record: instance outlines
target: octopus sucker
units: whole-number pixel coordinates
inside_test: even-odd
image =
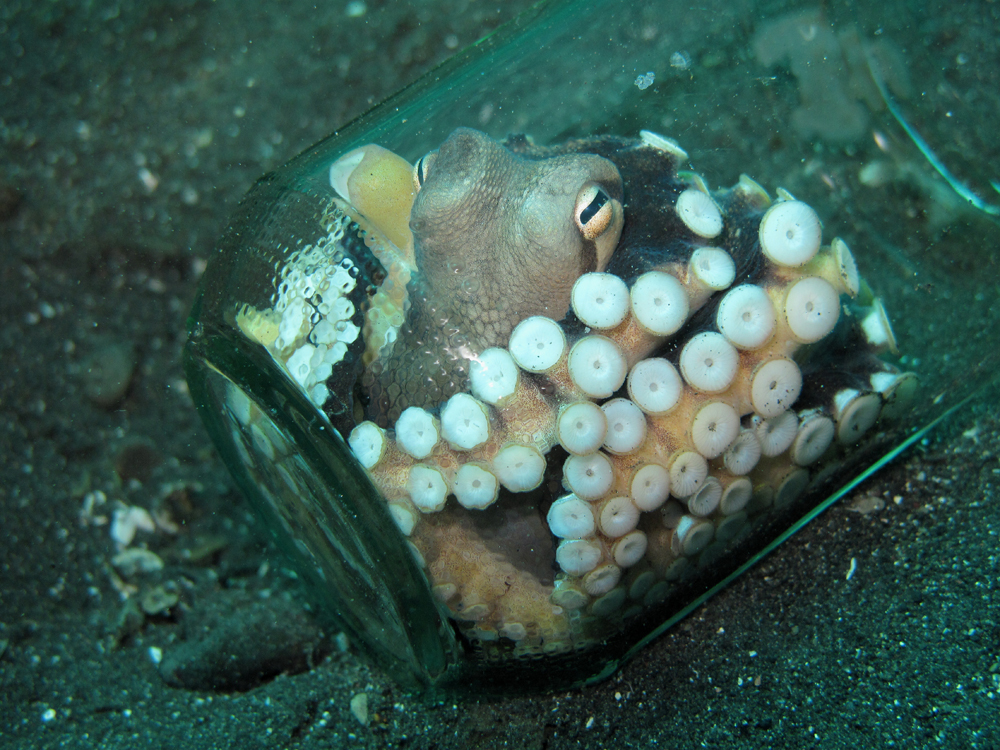
[[[421,561],[435,597],[474,649],[523,657],[585,649],[623,628],[625,620],[669,605],[691,580],[727,561],[831,475],[882,422],[902,417],[917,391],[917,378],[883,358],[899,347],[883,303],[862,280],[853,251],[837,236],[824,245],[820,214],[779,187],[772,196],[745,174],[733,188],[712,191],[702,176],[678,170],[688,156],[672,139],[644,130],[638,139],[602,136],[542,147],[523,135],[501,140],[461,127],[413,164],[374,144],[349,152],[330,165],[331,196],[324,239],[307,249],[268,309],[245,308],[237,320],[243,333],[266,348],[329,417],[386,501],[390,515]]]

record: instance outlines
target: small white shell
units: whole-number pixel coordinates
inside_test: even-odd
[[[590,597],[573,585],[566,585],[566,580],[561,581],[557,581],[557,587],[550,597],[550,601],[555,605],[569,611],[574,611],[582,608],[590,602]]]
[[[392,518],[396,525],[404,536],[410,536],[419,521],[419,514],[412,504],[403,499],[399,499],[388,504],[388,509]]]

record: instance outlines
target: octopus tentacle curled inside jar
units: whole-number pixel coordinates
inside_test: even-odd
[[[638,139],[594,137],[545,148],[520,135],[502,142],[462,127],[414,165],[376,145],[355,149],[329,165],[330,198],[321,240],[296,252],[268,309],[245,308],[237,319],[243,332],[268,349],[347,441],[425,571],[433,592],[463,635],[476,647],[527,656],[583,649],[662,606],[705,571],[724,562],[835,472],[884,421],[901,412],[914,396],[918,380],[882,359],[897,347],[885,310],[859,275],[852,253],[838,237],[826,243],[815,210],[779,188],[776,201],[746,175],[731,189],[711,191],[700,176],[680,170],[688,155],[672,140],[644,130]]]

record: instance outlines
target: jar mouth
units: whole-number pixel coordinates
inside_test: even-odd
[[[183,357],[190,390],[210,435],[238,485],[303,578],[321,616],[364,648],[405,685],[421,687],[440,682],[458,661],[459,647],[429,591],[427,580],[391,518],[382,499],[331,424],[265,352],[229,327],[201,326],[189,340]]]

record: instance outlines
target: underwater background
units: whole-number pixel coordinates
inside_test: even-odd
[[[967,392],[972,379],[988,383],[973,401],[607,681],[589,689],[530,696],[518,685],[507,698],[422,697],[404,692],[310,614],[296,580],[233,485],[194,412],[179,363],[187,316],[200,275],[240,198],[255,180],[529,6],[529,2],[288,3],[257,6],[220,2],[6,3],[0,10],[0,274],[0,744],[12,747],[409,747],[413,748],[714,747],[1000,747],[1000,497],[1000,392],[981,372],[996,371],[1000,285],[995,204],[999,204],[1000,8],[996,3],[935,4],[639,3],[606,19],[607,34],[643,64],[579,70],[570,56],[549,73],[584,80],[570,128],[532,133],[543,142],[601,131],[633,136],[645,127],[677,139],[712,185],[732,185],[744,171],[765,186],[780,185],[817,208],[829,232],[846,238],[863,269],[895,280],[884,292],[891,317],[908,319],[900,345],[917,373],[937,366],[958,370],[954,392]],[[475,128],[496,117],[544,123],[545,91],[524,91],[524,115],[491,112],[486,94]],[[862,45],[875,51],[898,118],[851,52]],[[823,32],[824,47],[787,31],[805,20]],[[959,336],[970,362],[953,363],[950,347]],[[953,400],[948,391],[923,392],[919,398]],[[914,272],[913,258],[935,270],[929,277]]]

